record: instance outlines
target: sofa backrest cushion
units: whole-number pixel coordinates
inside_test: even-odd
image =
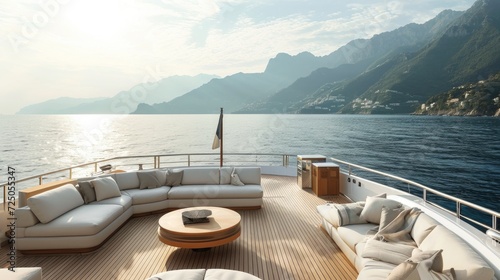
[[[259,167],[235,167],[234,169],[234,173],[237,174],[242,183],[246,185],[250,184],[255,185],[260,185],[261,183],[261,171]]]
[[[91,181],[92,184],[95,190],[96,196],[96,201],[100,201],[106,199],[114,197],[118,197],[122,195],[119,188],[116,182],[113,178],[109,177],[105,177],[107,178],[98,178]]]
[[[455,270],[457,280],[466,279],[492,279],[494,274],[493,270],[488,265],[465,241],[442,225],[437,225],[434,228],[420,244],[419,249],[424,251],[431,250],[437,250],[442,249],[443,265],[443,270],[448,270],[452,268]]]
[[[219,167],[193,167],[191,168],[187,168],[183,169],[183,173],[181,185],[185,185],[219,185]]]
[[[29,198],[27,203],[31,210],[42,223],[48,223],[56,218],[69,211],[84,204],[83,198],[77,190],[71,183],[58,188],[47,191]]]
[[[134,189],[140,187],[140,183],[139,178],[136,171],[131,171],[133,172],[127,172],[117,173],[113,176],[115,180],[118,185],[120,190]]]
[[[410,234],[419,247],[421,243],[434,228],[435,226],[439,224],[439,223],[426,214],[424,213],[420,213],[414,224],[410,233]]]

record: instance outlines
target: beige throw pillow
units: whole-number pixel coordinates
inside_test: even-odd
[[[424,252],[416,250],[412,257],[406,261],[402,263],[392,270],[390,274],[387,279],[392,280],[409,280],[430,279],[428,280],[437,279],[452,280],[457,279],[453,268],[447,271],[436,271],[431,269],[434,267],[434,262],[439,261],[442,250],[428,251],[424,251]]]
[[[389,209],[399,208],[402,207],[402,204],[396,201],[384,198],[372,197],[367,197],[365,205],[361,213],[360,217],[368,222],[376,224],[380,224],[381,215],[383,206]]]
[[[183,171],[181,170],[168,170],[166,178],[166,185],[169,186],[177,186],[181,185],[183,175]]]
[[[156,188],[160,186],[160,183],[157,178],[157,172],[153,170],[154,171],[146,171],[138,172],[137,174],[139,178],[140,184],[140,189],[144,189],[148,188],[149,189]]]
[[[91,181],[95,191],[96,195],[96,201],[100,201],[106,199],[114,197],[118,197],[121,196],[120,190],[116,182],[113,178],[109,177],[104,177],[102,178],[98,178]]]
[[[80,191],[84,200],[84,203],[87,204],[91,202],[96,201],[96,196],[95,191],[91,182],[92,181],[80,181],[79,183],[78,181],[79,189]]]
[[[404,207],[392,208],[388,208],[384,206],[383,205],[382,209],[380,222],[379,229],[382,229],[395,219],[404,209]]]

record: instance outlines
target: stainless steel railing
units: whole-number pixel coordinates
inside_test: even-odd
[[[422,190],[422,198],[425,202],[454,215],[458,218],[464,220],[481,227],[488,231],[492,231],[500,234],[500,232],[497,228],[497,221],[500,217],[500,213],[464,200],[444,193],[410,180],[397,176],[348,162],[334,158],[329,158],[331,161],[345,165],[347,168],[346,172],[351,175],[354,169],[362,170],[388,178],[405,183],[408,185],[414,186]],[[461,210],[463,206],[467,206],[491,217],[491,224],[487,225],[463,214]],[[452,201],[455,205],[455,210],[451,211],[438,204],[428,200],[428,193],[431,193],[445,199]]]

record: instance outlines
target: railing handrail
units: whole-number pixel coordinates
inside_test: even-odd
[[[123,156],[119,156],[103,159],[93,161],[81,164],[75,165],[69,167],[47,172],[19,179],[16,179],[16,183],[35,179],[39,179],[45,176],[68,171],[70,175],[69,177],[71,180],[72,170],[74,169],[109,161],[124,159],[141,158],[157,158],[161,157],[192,156],[216,156],[220,153],[176,153],[174,154],[163,154],[145,155]],[[240,155],[251,156],[283,156],[283,164],[288,163],[288,157],[295,155],[291,155],[278,153],[226,153],[223,155],[228,156]],[[7,182],[0,183],[0,187],[4,187],[9,184]],[[196,162],[207,162],[205,161],[193,161]],[[156,169],[156,160],[154,166]]]
[[[427,200],[427,196],[426,192],[428,191],[434,194],[452,201],[455,202],[456,206],[455,214],[458,218],[462,218],[481,226],[495,231],[499,232],[496,228],[496,220],[500,217],[500,213],[484,207],[450,195],[444,193],[431,188],[416,182],[397,176],[355,164],[331,157],[330,156],[329,160],[349,166],[348,167],[348,171],[350,176],[352,173],[352,167],[362,170],[370,172],[376,174],[389,178],[400,181],[407,184],[415,186],[422,189],[423,191],[422,199],[427,203],[435,205],[443,210],[447,210],[448,212],[452,212],[439,205]],[[492,219],[492,224],[489,226],[483,224],[471,218],[461,214],[460,208],[461,204],[467,206],[482,212],[486,214],[491,215]]]

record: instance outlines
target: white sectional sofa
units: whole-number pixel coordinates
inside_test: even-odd
[[[77,186],[69,184],[35,195],[27,199],[27,206],[16,209],[17,226],[16,231],[16,248],[24,253],[86,252],[94,250],[101,245],[131,217],[180,208],[195,206],[216,206],[234,208],[257,209],[261,207],[263,194],[260,167],[189,167],[172,169],[136,171],[112,174],[99,177],[80,178]]]
[[[331,204],[321,205],[316,208],[322,217],[322,226],[332,238],[359,272],[358,279],[472,279],[476,280],[485,279],[494,279],[494,270],[463,240],[431,217],[415,208],[412,210],[396,201],[383,197],[367,197],[366,202],[362,202],[347,204]],[[381,233],[401,222],[401,230],[396,233],[385,235]],[[408,214],[405,221],[399,213],[403,212]],[[412,219],[411,213],[417,213]]]

